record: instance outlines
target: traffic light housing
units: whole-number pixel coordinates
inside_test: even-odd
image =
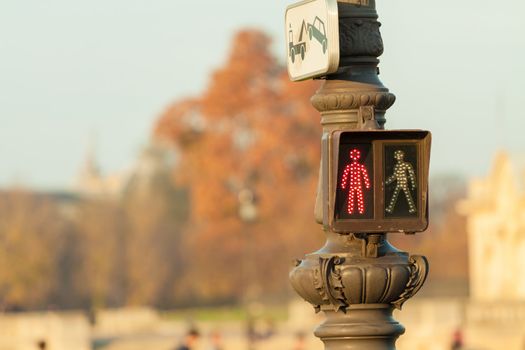
[[[323,168],[323,222],[326,227],[337,233],[364,233],[397,232],[411,233],[424,231],[428,225],[428,182],[431,136],[430,132],[419,130],[408,130],[390,131],[378,130],[376,131],[334,131],[325,135],[323,139],[323,150],[325,154]]]

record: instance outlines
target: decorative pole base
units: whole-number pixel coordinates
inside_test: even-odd
[[[426,258],[419,256],[409,257],[407,253],[399,251],[389,244],[385,235],[361,235],[352,234],[345,236],[328,232],[328,242],[320,251],[306,256],[290,274],[291,283],[298,294],[314,306],[317,311],[323,311],[328,319],[316,329],[315,334],[324,342],[326,350],[384,350],[394,350],[397,338],[404,333],[404,327],[392,318],[392,313],[395,308],[401,309],[403,303],[417,293],[424,283],[428,273],[428,264]]]

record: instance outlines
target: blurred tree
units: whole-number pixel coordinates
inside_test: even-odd
[[[124,240],[125,226],[122,210],[118,204],[113,201],[102,199],[91,199],[80,202],[75,219],[77,239],[75,243],[75,248],[77,252],[78,266],[75,274],[76,290],[81,299],[91,308],[99,308],[118,305],[122,305],[124,301],[125,268],[123,259],[126,241]]]
[[[74,216],[76,236],[68,250],[74,250],[78,264],[76,273],[77,291],[86,306],[93,308],[138,305],[170,306],[174,299],[173,286],[183,267],[181,260],[183,253],[181,244],[182,234],[181,228],[187,217],[188,208],[186,191],[175,187],[172,177],[171,165],[162,149],[151,146],[144,150],[120,198],[103,197],[85,198],[78,205]]]
[[[319,140],[320,136],[319,117],[308,101],[319,84],[313,81],[291,84],[283,67],[276,63],[269,50],[270,39],[261,32],[241,31],[236,37],[227,64],[213,74],[210,85],[202,97],[176,103],[161,116],[155,129],[157,139],[168,140],[180,152],[181,160],[176,172],[176,178],[179,184],[189,189],[191,207],[186,246],[191,255],[191,261],[187,261],[188,270],[179,284],[180,292],[193,299],[197,297],[207,300],[230,300],[241,296],[243,283],[256,285],[267,293],[283,293],[287,288],[286,276],[292,255],[299,256],[319,243],[322,236],[319,226],[314,223],[313,212],[320,152]],[[238,194],[244,189],[249,189],[254,193],[259,214],[257,222],[251,224],[243,223],[238,214],[239,205]],[[246,252],[258,270],[251,273],[248,281],[243,281],[242,266]]]
[[[122,201],[127,225],[124,236],[125,246],[125,271],[127,289],[126,298],[126,305],[144,305],[169,306],[174,303],[174,297],[173,290],[175,281],[180,277],[184,268],[182,257],[184,253],[181,241],[183,237],[182,227],[187,218],[188,203],[186,191],[175,187],[167,154],[162,148],[151,146],[143,152],[139,162],[142,166],[137,169],[128,185]]]
[[[49,198],[20,189],[16,189],[0,194],[0,267],[0,303],[4,309],[33,308],[42,308],[46,305],[56,285],[56,270],[64,227],[58,209]]]

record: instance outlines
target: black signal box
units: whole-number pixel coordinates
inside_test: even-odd
[[[323,137],[323,149],[325,162],[322,166],[323,190],[323,225],[337,233],[365,233],[398,232],[412,233],[424,231],[428,225],[428,183],[431,137],[430,132],[421,130],[403,130],[389,131],[380,130],[376,131],[335,131]]]

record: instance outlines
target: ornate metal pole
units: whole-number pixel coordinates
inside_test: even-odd
[[[342,234],[331,231],[325,223],[324,227],[327,237],[326,246],[300,260],[290,274],[291,283],[298,294],[313,305],[318,312],[323,311],[327,320],[315,329],[315,335],[324,342],[326,350],[394,350],[396,340],[406,329],[391,317],[394,308],[399,308],[421,288],[427,276],[428,266],[426,259],[421,256],[412,256],[393,247],[387,240],[387,233],[373,234],[350,233]],[[334,130],[384,129],[385,111],[395,103],[395,97],[379,80],[378,58],[383,52],[383,44],[374,0],[338,0],[339,18],[340,62],[338,71],[327,76],[322,86],[312,98],[313,105],[320,112],[324,138]],[[323,190],[326,177],[321,171],[315,214],[317,223],[323,224]],[[321,162],[324,169],[330,161],[324,154]]]

